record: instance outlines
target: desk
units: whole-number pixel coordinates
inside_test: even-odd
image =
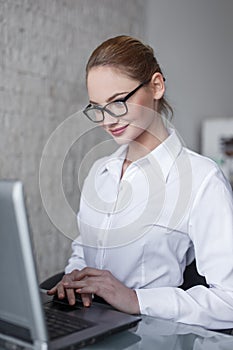
[[[126,349],[133,350],[131,349],[150,350],[233,350],[233,336],[206,330],[200,327],[186,325],[158,319],[146,316],[142,316],[142,320],[135,329],[126,331],[107,337],[103,340],[96,343],[96,344],[85,347],[84,350],[119,350]]]
[[[200,327],[190,326],[157,319],[146,316],[142,316],[142,321],[135,328],[106,337],[103,341],[99,341],[95,344],[84,347],[83,350],[163,350],[233,350],[233,336],[206,330]],[[0,346],[0,350],[6,350],[6,348]],[[10,348],[7,349],[13,349],[15,347]]]

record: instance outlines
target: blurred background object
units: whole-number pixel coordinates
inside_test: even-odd
[[[202,154],[209,157],[215,161],[222,169],[225,175],[231,183],[233,189],[233,118],[208,118],[203,120],[202,127],[202,139],[201,148]]]
[[[226,138],[221,138],[222,147],[223,159],[223,163],[226,174],[231,184],[231,185],[233,189],[233,135],[232,137]]]

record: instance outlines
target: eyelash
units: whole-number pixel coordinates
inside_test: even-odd
[[[108,103],[112,103],[123,102],[124,100],[124,98],[120,99],[114,100]],[[100,108],[103,106],[92,104],[90,104],[89,107],[94,108]]]

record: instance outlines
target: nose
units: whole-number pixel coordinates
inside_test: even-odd
[[[119,121],[117,117],[112,116],[108,113],[105,110],[104,112],[104,119],[102,123],[102,126],[108,126],[113,124],[117,124]]]

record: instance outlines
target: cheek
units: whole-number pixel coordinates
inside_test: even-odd
[[[125,121],[128,121],[135,124],[136,127],[145,126],[151,123],[155,116],[155,112],[153,108],[154,107],[144,103],[139,103],[137,104],[129,104],[128,107],[128,111],[127,115],[123,117]],[[137,102],[145,102],[145,100],[140,99],[142,100]]]
[[[155,101],[151,93],[146,93],[136,97],[138,98],[134,100],[136,101],[134,102],[126,104],[128,105],[128,112],[127,117],[130,115],[134,116],[147,114],[146,115],[154,114],[154,103]]]
[[[149,109],[153,109],[154,103],[154,97],[151,91],[149,90],[150,91],[146,91],[137,97],[137,104],[141,106],[145,106],[144,107]]]

